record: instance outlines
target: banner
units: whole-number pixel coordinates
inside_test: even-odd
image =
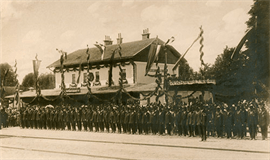
[[[151,68],[154,62],[158,60],[158,55],[160,51],[161,47],[161,45],[158,45],[157,39],[153,42],[155,43],[152,43],[149,50],[147,63],[146,67],[146,71],[145,76],[147,75]]]

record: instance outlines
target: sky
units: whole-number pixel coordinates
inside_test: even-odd
[[[13,67],[17,59],[18,77],[20,84],[26,74],[33,72],[32,60],[38,55],[38,59],[41,60],[40,73],[52,72],[46,67],[60,58],[60,54],[55,50],[57,48],[70,53],[79,49],[86,48],[87,44],[91,47],[96,41],[102,43],[106,35],[110,36],[115,44],[118,33],[121,33],[124,42],[136,41],[142,39],[141,35],[144,29],[149,28],[150,38],[158,36],[161,40],[165,41],[173,36],[175,40],[171,45],[175,47],[182,55],[200,33],[199,27],[202,26],[204,33],[203,49],[204,55],[203,59],[205,63],[213,64],[217,56],[222,53],[225,47],[235,47],[243,36],[247,28],[245,23],[251,16],[247,14],[253,4],[252,0],[163,0],[114,0],[99,1],[89,0],[62,0],[58,1],[46,0],[25,0],[21,1],[1,0],[0,63],[8,62]],[[199,43],[197,42],[189,51],[185,57],[192,68],[197,72],[201,65],[200,60]]]

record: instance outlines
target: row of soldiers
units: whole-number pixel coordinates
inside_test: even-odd
[[[201,136],[204,141],[208,135],[220,137],[226,136],[228,138],[236,137],[240,139],[246,136],[248,131],[251,139],[255,139],[255,137],[259,128],[261,129],[263,139],[267,138],[267,129],[269,125],[269,114],[265,107],[265,103],[243,102],[240,101],[238,104],[228,107],[228,105],[223,103],[218,105],[212,104],[207,104],[199,102],[189,105],[180,104],[175,106],[168,106],[160,104],[152,103],[146,106],[141,106],[138,104],[119,106],[111,104],[107,105],[92,105],[88,106],[84,105],[80,107],[65,106],[52,106],[42,107],[34,106],[20,109],[21,128],[28,128],[50,129],[63,130],[83,130],[87,131],[121,133],[142,134],[149,134],[149,133],[162,135],[166,134],[170,135],[175,134],[186,136]]]

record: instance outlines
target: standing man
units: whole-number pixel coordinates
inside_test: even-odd
[[[207,137],[206,136],[206,132],[207,118],[207,110],[205,105],[201,113],[201,125],[200,123],[201,130],[200,128],[201,132],[201,137],[202,139],[200,140],[205,141],[206,141]]]
[[[228,110],[224,112],[226,114],[226,118],[224,119],[225,121],[225,128],[227,136],[227,139],[231,139],[232,135],[233,120],[233,114],[231,110],[232,110],[232,109],[228,107]]]
[[[269,122],[269,114],[265,108],[264,104],[262,104],[261,112],[259,114],[259,124],[261,128],[262,138],[263,140],[267,139],[268,130]]]
[[[248,124],[251,141],[253,138],[255,141],[256,130],[258,118],[255,113],[254,109],[253,104],[250,104],[250,109],[248,113]]]
[[[222,137],[222,115],[220,110],[220,106],[217,106],[217,109],[215,115],[215,124],[217,135],[218,137]]]

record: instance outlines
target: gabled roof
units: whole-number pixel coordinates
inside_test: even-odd
[[[148,47],[154,42],[156,38],[152,38],[150,39],[141,40],[123,43],[121,45],[121,51],[122,55],[121,60],[129,59],[132,58],[137,55]],[[90,57],[90,61],[92,64],[96,63],[100,63],[107,62],[107,64],[110,59],[112,54],[112,51],[118,47],[118,44],[115,44],[111,45],[107,45],[106,48],[104,56],[103,61],[101,61],[101,55],[100,50],[96,47],[89,48]],[[76,66],[87,64],[87,56],[86,52],[87,48],[83,49],[81,49],[71,53],[67,55],[67,60],[64,61],[64,65],[67,66]],[[175,50],[172,46],[168,46],[170,50],[176,58],[180,57],[180,53]],[[60,67],[60,61],[58,60],[53,63],[46,68],[56,67],[54,68]],[[114,60],[119,60],[120,58],[119,54],[115,54]],[[164,42],[158,38],[157,39],[159,44],[164,44]],[[147,61],[147,59],[144,60]]]
[[[150,39],[136,41],[124,43],[121,44],[121,48],[122,58],[120,59],[126,59],[131,58],[150,45],[156,39],[154,38]],[[64,61],[64,65],[67,66],[77,65],[82,64],[86,64],[87,62],[87,57],[86,50],[88,49],[84,48],[86,49],[81,49],[71,53],[67,55],[67,60]],[[100,62],[101,60],[101,55],[100,50],[96,47],[92,47],[94,48],[89,48],[90,58],[90,62],[94,63],[96,62]],[[112,50],[116,49],[118,46],[118,44],[115,44],[111,45],[107,45],[106,48],[104,56],[103,61],[109,61],[110,59],[112,54]],[[53,67],[60,67],[60,61],[58,60],[48,66],[48,68]],[[120,58],[118,54],[116,54],[114,58],[118,59]],[[161,39],[158,41],[162,43]]]

